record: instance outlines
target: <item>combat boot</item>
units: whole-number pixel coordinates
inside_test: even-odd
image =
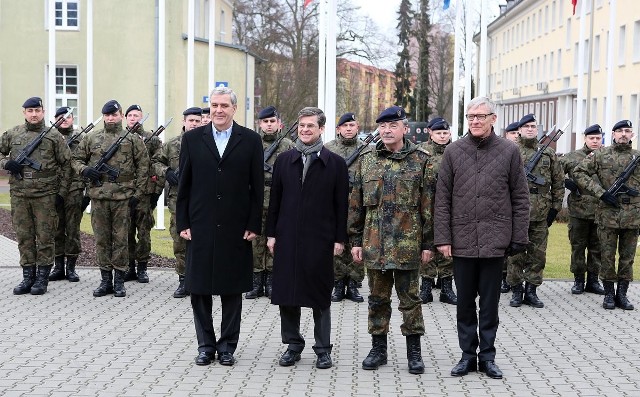
[[[124,283],[125,271],[115,269],[114,273],[114,278],[113,293],[115,297],[125,297],[126,295],[126,289]]]
[[[421,354],[420,335],[409,335],[406,337],[407,349],[407,354],[409,373],[414,374],[420,374],[424,373],[425,367]],[[444,288],[445,279],[442,279],[442,285]]]
[[[604,289],[603,288],[600,284],[598,278],[598,274],[596,273],[591,272],[587,272],[587,279],[585,287],[585,292],[593,293],[599,295],[604,295],[605,293]]]
[[[574,276],[574,284],[571,289],[571,293],[574,294],[582,294],[585,290],[585,277],[583,273],[576,273]]]
[[[544,304],[538,297],[536,292],[537,286],[527,282],[525,285],[525,291],[524,296],[523,303],[536,308],[543,308]]]
[[[129,260],[129,267],[125,274],[124,281],[132,281],[137,280],[136,264],[135,260]]]
[[[67,256],[66,269],[66,277],[68,281],[73,282],[78,282],[80,279],[78,275],[75,270],[76,264],[78,257],[76,256]]]
[[[457,305],[457,296],[453,290],[452,283],[452,276],[450,276],[441,278],[441,286],[440,299],[439,297],[440,302],[446,303],[454,305]]]
[[[349,279],[347,285],[345,297],[350,300],[357,303],[364,302],[364,299],[359,292],[357,288],[357,284],[355,280]]]
[[[36,275],[36,265],[32,266],[26,266],[22,267],[23,279],[20,284],[16,286],[13,290],[13,294],[18,295],[26,294],[30,292],[33,285],[35,281]]]
[[[49,281],[57,281],[65,279],[65,263],[64,259],[65,259],[64,255],[54,257],[54,266],[49,277]]]
[[[183,275],[179,275],[179,285],[178,287],[173,294],[174,299],[175,298],[183,298],[187,296],[188,294],[185,287],[185,276]]]
[[[344,279],[335,280],[334,285],[334,290],[331,296],[331,301],[334,302],[339,302],[343,300],[345,296],[345,279],[343,278]]]
[[[611,310],[615,309],[616,304],[615,303],[615,289],[613,281],[603,281],[604,289],[605,293],[602,306],[606,309]]]
[[[507,283],[506,278],[506,272],[503,272],[502,274],[501,289],[501,293],[508,293],[510,290],[511,292],[511,286]]]
[[[363,369],[368,370],[376,370],[380,367],[378,366],[387,364],[387,334],[381,335],[372,335],[372,348],[362,364]]]
[[[137,279],[138,283],[149,283],[149,279],[147,271],[147,262],[138,262],[137,271]]]
[[[33,295],[41,295],[47,292],[48,283],[51,270],[53,265],[46,265],[44,266],[37,266],[36,280],[32,286],[30,292]]]
[[[111,270],[101,270],[101,282],[98,288],[93,291],[93,297],[101,297],[113,293],[113,278]]]
[[[513,291],[512,297],[509,303],[510,307],[519,307],[522,305],[523,301],[523,287],[521,283],[517,283],[519,284],[513,285],[511,287],[512,292]]]
[[[627,292],[629,284],[629,280],[618,280],[618,286],[615,297],[615,306],[620,308],[624,310],[634,310],[634,306],[630,303],[627,297]]]
[[[265,270],[264,273],[265,273],[264,280],[264,296],[270,298],[272,293],[272,281],[273,277],[272,276],[272,272],[270,271]]]
[[[423,304],[425,304],[433,301],[432,286],[433,288],[433,278],[423,277],[421,279],[421,283],[419,296]]]
[[[245,299],[256,299],[261,288],[263,277],[263,272],[254,272],[253,275],[253,289],[245,294]]]

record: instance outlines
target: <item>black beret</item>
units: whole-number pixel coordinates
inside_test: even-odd
[[[602,135],[603,133],[601,126],[599,124],[595,124],[586,128],[584,132],[584,135]]]
[[[430,120],[427,124],[426,128],[431,129],[433,124],[444,120],[442,117],[438,116],[436,116],[436,117]]]
[[[42,99],[39,97],[32,97],[28,99],[23,103],[22,107],[26,109],[29,108],[34,108],[43,107],[42,103]]]
[[[57,109],[55,113],[54,118],[56,118],[65,114],[70,110],[70,108],[65,106],[66,107],[61,107]]]
[[[279,116],[277,110],[274,106],[267,106],[259,112],[258,117],[258,119],[262,120],[262,119],[274,117],[279,118]]]
[[[183,111],[183,116],[192,115],[196,115],[201,116],[202,113],[202,109],[199,107],[191,107]]]
[[[210,109],[209,107],[206,107],[202,108],[202,114],[210,114]]]
[[[510,124],[505,128],[505,132],[513,132],[518,131],[519,127],[519,122],[514,122]]]
[[[115,100],[111,100],[107,102],[103,106],[102,110],[102,114],[109,114],[114,113],[120,110],[121,112],[121,107],[119,103]]]
[[[631,121],[627,120],[622,120],[618,122],[613,126],[612,131],[623,128],[632,128],[632,124]]]
[[[340,118],[337,124],[338,127],[348,122],[355,121],[356,121],[356,117],[354,113],[349,112],[344,114],[340,117]]]
[[[532,122],[536,122],[536,119],[534,114],[528,114],[526,115],[520,119],[519,124],[519,128],[528,123]]]
[[[135,104],[128,107],[125,113],[125,118],[128,114],[128,113],[134,110],[141,111],[142,113],[142,110],[140,106],[136,104]]]
[[[432,124],[430,128],[430,129],[434,131],[441,130],[448,130],[450,129],[450,125],[449,124],[446,120],[442,119],[440,119],[433,123]]]
[[[376,120],[376,123],[388,122],[393,121],[402,120],[406,119],[406,115],[405,111],[402,107],[396,106],[392,106],[382,111]]]

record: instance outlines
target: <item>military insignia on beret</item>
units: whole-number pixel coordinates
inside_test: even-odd
[[[396,113],[398,117],[401,117],[402,115],[402,111],[399,109]]]
[[[626,123],[628,127],[631,127],[631,123],[628,119]]]

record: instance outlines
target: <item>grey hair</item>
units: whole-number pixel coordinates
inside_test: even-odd
[[[323,127],[325,125],[326,121],[326,117],[323,111],[320,109],[316,107],[305,107],[298,112],[298,120],[302,117],[311,116],[317,116],[317,119],[319,127]]]
[[[408,127],[409,125],[409,120],[406,118],[402,119],[402,120],[404,127]]]
[[[491,114],[492,113],[496,113],[497,109],[495,103],[491,101],[488,97],[476,97],[469,102],[466,107],[466,111],[468,112],[471,108],[473,108],[477,107],[481,105],[486,105],[489,109]]]
[[[216,87],[211,91],[210,96],[211,97],[215,95],[229,95],[231,100],[232,105],[237,105],[237,96],[233,90],[227,87],[221,86],[217,87]]]

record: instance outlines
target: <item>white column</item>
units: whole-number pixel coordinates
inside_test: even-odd
[[[323,109],[325,102],[325,90],[326,68],[326,38],[327,34],[326,21],[326,0],[318,0],[318,17],[319,21],[318,25],[319,37],[318,86],[318,107]]]
[[[609,13],[610,11],[609,26],[608,48],[607,71],[607,97],[606,110],[605,125],[602,125],[603,129],[605,132],[605,144],[609,145],[612,141],[612,133],[611,129],[617,120],[613,120],[614,95],[614,67],[615,69],[614,59],[616,51],[614,51],[614,37],[616,29],[616,11],[617,7],[616,0],[610,0]]]
[[[488,22],[488,17],[487,13],[488,7],[487,0],[481,0],[481,16],[480,41],[479,74],[478,72],[477,80],[479,84],[478,96],[487,96],[488,88],[487,90],[488,78],[487,68],[488,62],[488,34],[487,30]]]
[[[465,47],[465,78],[464,101],[464,110],[471,99],[471,92],[472,58],[473,36],[473,29],[471,5],[468,1],[466,4],[465,23],[466,34]],[[468,130],[468,124],[465,118],[464,120],[465,132]]]
[[[327,27],[326,50],[326,70],[324,107],[322,108],[327,118],[325,126],[325,130],[323,138],[325,142],[335,139],[336,109],[336,80],[337,76],[336,65],[336,55],[337,17],[337,0],[327,0]]]
[[[87,7],[86,24],[87,28],[86,41],[86,84],[87,88],[86,95],[86,108],[84,112],[86,116],[86,125],[94,121],[94,80],[93,35],[93,0],[87,0]]]
[[[158,59],[157,82],[157,117],[158,123],[164,123],[165,118],[166,98],[166,32],[165,28],[166,24],[166,5],[165,0],[158,0],[158,47],[156,51]],[[155,230],[165,230],[165,220],[164,191],[163,189],[156,208],[156,219]],[[162,142],[165,142],[165,131],[162,131],[159,137]]]
[[[208,59],[208,87],[207,96],[215,87],[215,49],[216,31],[215,29],[216,25],[215,20],[216,22],[216,0],[209,0],[209,41],[208,52],[209,50]]]
[[[56,75],[56,35],[55,12],[55,0],[48,0],[48,25],[49,29],[48,36],[48,62],[49,66],[48,70],[47,85],[48,97],[43,99],[45,100],[44,108],[46,113],[45,117],[45,124],[49,125],[46,120],[53,120],[53,116],[55,115],[56,103],[55,105],[56,85],[55,79]]]
[[[453,132],[452,135],[452,140],[456,140],[458,137],[459,102],[459,90],[460,68],[460,53],[462,38],[461,22],[462,16],[463,0],[459,0],[456,4],[456,17],[454,29],[455,29],[454,44],[454,62],[452,98],[452,114],[451,127]]]
[[[194,0],[188,0],[188,19],[187,23],[188,27],[187,32],[187,71],[186,104],[186,108],[194,106],[194,48],[195,26],[195,5]]]
[[[586,97],[586,93],[583,86],[584,70],[585,48],[584,42],[586,35],[585,29],[586,25],[586,7],[584,2],[579,2],[580,10],[579,40],[578,47],[577,96],[577,113],[574,122],[576,133],[576,148],[581,148],[584,143],[584,137],[583,132],[586,127],[585,110],[583,103]],[[590,106],[590,104],[586,102],[585,106]],[[608,51],[613,52],[612,47]],[[611,31],[610,37],[613,33]]]

